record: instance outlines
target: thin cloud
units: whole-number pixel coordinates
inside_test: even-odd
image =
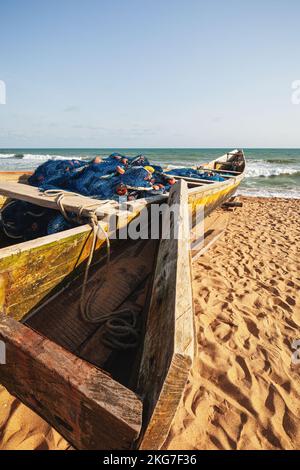
[[[217,115],[218,116],[214,116],[211,118],[211,122],[216,123],[221,123],[219,122],[223,121],[223,116]]]
[[[81,109],[77,106],[73,105],[71,106],[69,106],[64,109],[64,112],[69,113],[79,112],[80,110]]]

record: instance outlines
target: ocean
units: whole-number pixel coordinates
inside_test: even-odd
[[[125,155],[132,156],[142,153],[148,157],[152,162],[177,166],[190,166],[214,159],[233,149],[145,149],[141,148],[131,149],[61,149],[0,149],[0,171],[31,170],[48,159],[68,159],[73,158],[87,160],[91,159],[97,155],[106,156],[113,152],[119,152]],[[253,196],[270,197],[300,198],[300,149],[244,149],[247,162],[246,178],[239,190],[241,194]]]

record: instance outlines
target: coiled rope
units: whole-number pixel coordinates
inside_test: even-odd
[[[86,295],[89,273],[95,251],[99,228],[106,240],[107,256],[106,266],[108,268],[110,261],[110,241],[107,233],[99,222],[96,211],[99,207],[99,202],[92,203],[82,204],[79,209],[77,217],[81,223],[83,210],[88,211],[87,217],[92,227],[93,234],[91,248],[85,269],[79,304],[80,312],[83,320],[89,323],[103,325],[103,342],[108,348],[119,350],[126,350],[136,348],[138,344],[139,336],[137,328],[137,319],[142,309],[136,307],[132,309],[126,308],[121,308],[113,312],[97,314],[92,313],[91,305],[94,300],[99,287],[97,286],[90,291],[89,295]],[[55,197],[55,201],[62,215],[69,221],[74,221],[68,215],[64,203],[66,197],[75,196],[85,198],[77,193],[68,192],[61,190],[47,190],[42,193],[46,196]]]

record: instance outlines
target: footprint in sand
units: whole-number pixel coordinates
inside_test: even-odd
[[[296,303],[295,299],[289,296],[286,297],[286,302],[291,306],[295,306],[296,304]]]
[[[245,318],[245,322],[247,326],[249,332],[258,339],[259,339],[259,329],[256,324],[252,320]]]
[[[275,297],[273,300],[274,305],[278,306],[283,309],[291,313],[293,312],[293,311],[289,305],[289,304],[285,302],[279,297]]]

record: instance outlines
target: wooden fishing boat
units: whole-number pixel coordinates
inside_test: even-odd
[[[111,244],[110,263],[106,263],[106,235],[98,240],[94,266],[91,266],[83,303],[79,293],[85,276],[84,270],[92,245],[91,227],[87,224],[67,231],[0,249],[0,340],[6,347],[6,364],[0,366],[0,382],[13,394],[44,418],[77,449],[158,449],[163,445],[182,396],[194,355],[193,305],[191,281],[191,255],[189,233],[193,235],[199,222],[195,216],[198,206],[202,206],[208,230],[212,211],[224,203],[233,195],[244,176],[245,163],[243,151],[234,151],[209,164],[204,167],[228,175],[223,183],[178,178],[168,197],[168,206],[178,205],[178,220],[171,214],[171,234],[177,229],[180,235],[169,239],[129,240],[115,239]],[[160,197],[127,203],[125,208],[111,201],[105,204],[100,200],[96,211],[103,234],[109,230],[108,218],[117,215],[116,231],[132,223],[142,209],[156,202],[166,202],[166,197]],[[0,194],[5,198],[22,199],[45,207],[58,208],[53,198],[41,195],[37,189],[26,185],[26,174],[0,174]],[[88,203],[95,204],[95,200],[72,196],[65,198],[65,210],[89,213]],[[130,326],[126,318],[130,314]],[[191,228],[190,213],[193,223]]]
[[[30,241],[7,246],[0,237],[0,310],[19,321],[63,281],[77,273],[77,268],[81,266],[90,253],[92,241],[92,232],[90,224],[85,224],[78,227],[53,235],[43,237]],[[227,176],[225,182],[216,182],[187,179],[189,208],[192,215],[192,230],[191,239],[194,244],[193,257],[202,252],[197,246],[198,235],[195,230],[199,224],[196,216],[198,208],[203,208],[203,213],[205,218],[206,232],[211,222],[209,215],[218,207],[228,200],[234,194],[244,177],[245,169],[245,161],[243,152],[235,150],[204,166],[204,168],[213,169]],[[44,207],[57,209],[55,198],[43,196],[37,189],[26,184],[26,180],[31,173],[17,172],[0,172],[0,208],[5,204],[8,198],[18,199],[31,202]],[[116,201],[99,201],[99,217],[103,220],[101,224],[104,231],[108,228],[107,220],[114,215],[118,217],[117,223],[119,227],[126,227],[132,219],[138,216],[143,209],[156,202],[165,200],[167,196],[158,197],[130,202],[120,208]],[[77,212],[82,204],[95,203],[94,199],[69,197],[65,201],[66,208]],[[100,257],[105,251],[105,237],[97,242],[97,256]],[[236,167],[236,160],[240,166]],[[115,243],[111,246],[114,250]]]

